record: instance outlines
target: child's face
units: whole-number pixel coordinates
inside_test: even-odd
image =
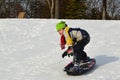
[[[57,32],[62,36],[63,35],[63,31],[65,30],[62,29]]]

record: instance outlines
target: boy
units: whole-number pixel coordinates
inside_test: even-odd
[[[68,45],[68,49],[62,54],[62,58],[63,58],[68,55],[68,56],[72,55],[71,56],[73,55],[73,62],[74,66],[77,65],[77,66],[81,63],[83,63],[89,61],[89,57],[87,57],[87,55],[85,51],[84,52],[84,47],[89,43],[90,39],[90,37],[87,31],[84,30],[79,28],[69,28],[66,23],[67,22],[62,21],[56,24],[56,29],[59,34],[60,34],[61,37],[60,41],[61,39],[61,49],[65,49],[65,45]]]

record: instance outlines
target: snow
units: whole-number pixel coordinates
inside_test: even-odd
[[[103,20],[70,20],[58,19],[60,20],[54,19],[0,19],[0,80],[120,80],[120,75],[119,77],[120,72],[119,67],[120,69],[120,42],[119,44],[120,38],[120,21],[108,20],[109,21]],[[61,54],[65,51],[60,49],[59,42],[59,35],[56,31],[55,24],[60,21],[63,20],[71,27],[79,27],[85,29],[89,32],[91,36],[91,40],[89,44],[87,45],[85,49],[88,54],[90,57],[94,57],[96,59],[97,63],[94,69],[91,71],[83,75],[79,76],[69,76],[64,72],[63,71],[64,66],[71,61],[72,61],[72,56],[71,58],[65,57],[64,60],[61,56]]]

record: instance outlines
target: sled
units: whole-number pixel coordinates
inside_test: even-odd
[[[70,63],[66,66],[64,71],[69,75],[81,75],[87,72],[92,69],[95,65],[96,64],[96,60],[94,59],[90,59],[88,62],[84,63],[82,63],[78,66],[74,66],[73,62]]]

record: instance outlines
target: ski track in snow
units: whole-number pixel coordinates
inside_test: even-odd
[[[83,75],[77,76],[69,76],[64,72],[63,71],[64,66],[70,62],[71,60],[72,62],[72,57],[70,58],[66,57],[62,60],[61,55],[62,54],[64,50],[60,50],[59,41],[59,34],[56,32],[55,27],[56,23],[60,21],[61,20],[53,19],[23,19],[25,20],[19,19],[1,19],[0,22],[0,80],[120,80],[120,75],[119,77],[120,71],[119,72],[120,64],[120,48],[120,42],[119,44],[120,38],[120,21],[116,21],[112,20],[111,21],[97,20],[63,20],[71,27],[80,27],[87,30],[90,33],[91,37],[91,42],[87,45],[85,49],[89,56],[95,58],[97,63],[94,69],[87,73]]]

